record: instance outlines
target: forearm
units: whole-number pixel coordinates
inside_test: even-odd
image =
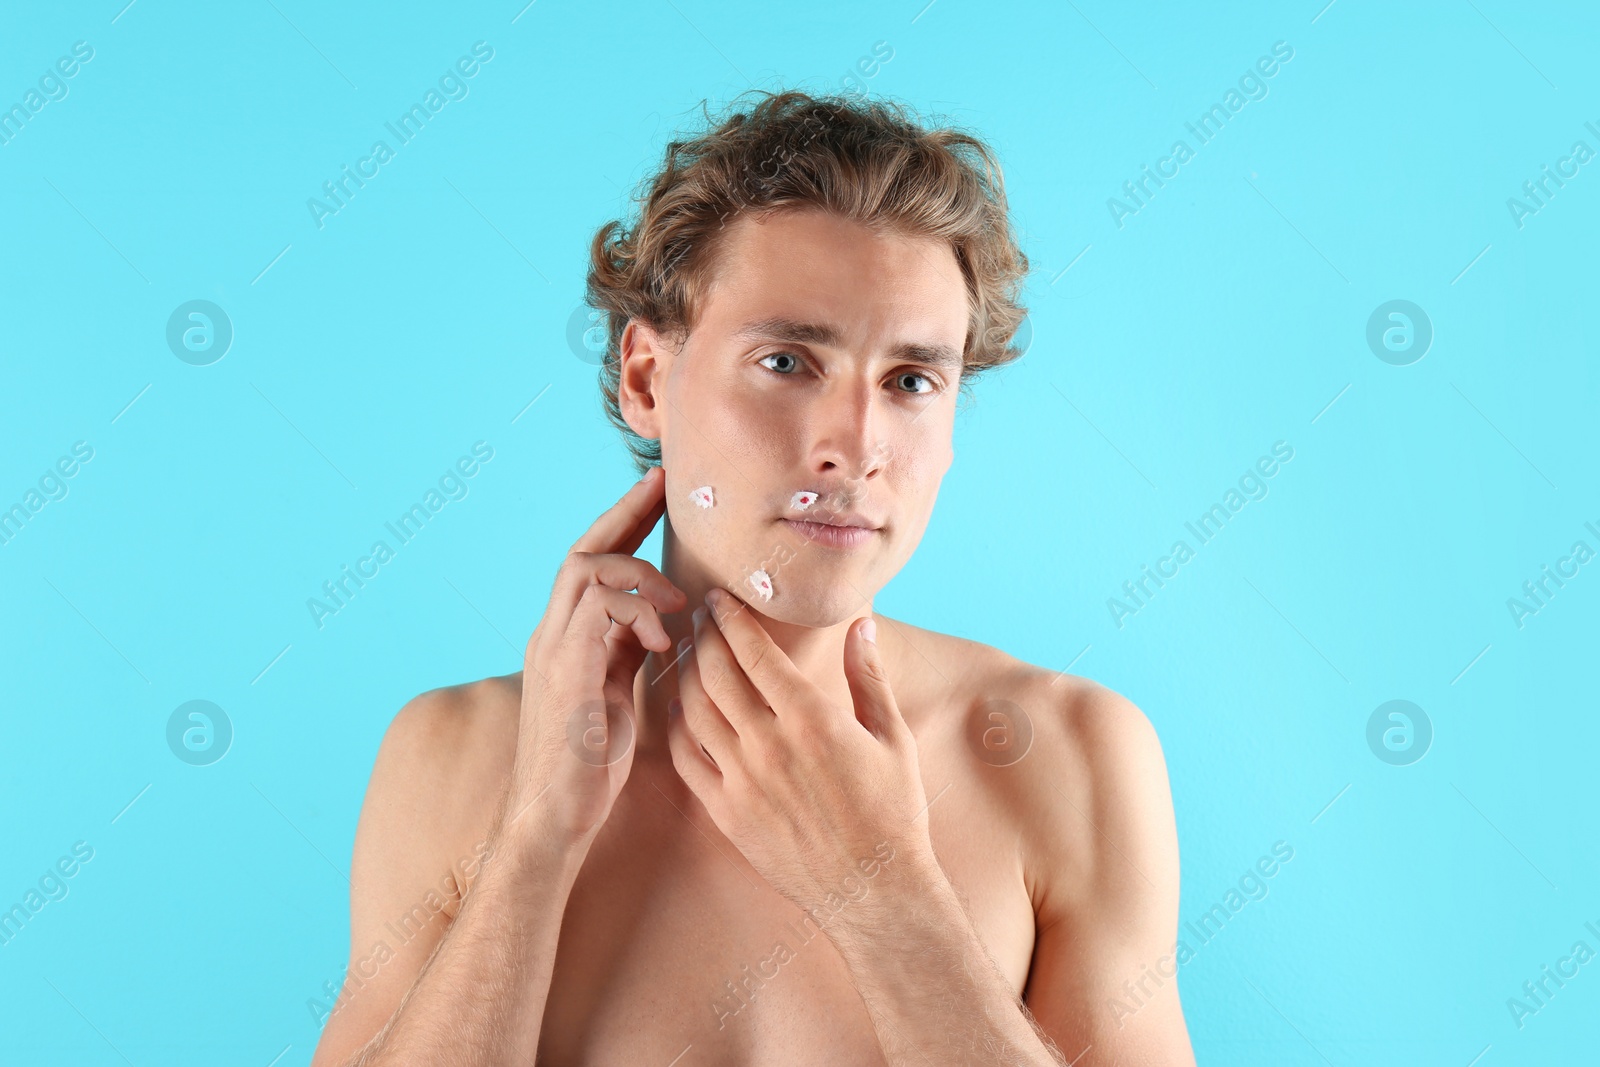
[[[828,929],[868,1010],[887,1061],[892,1067],[1007,1064],[1058,1067],[1066,1061],[1040,1037],[1006,978],[984,948],[948,879],[932,857],[886,868],[892,876],[859,903],[844,909]]]
[[[586,848],[562,845],[538,826],[519,827],[515,834],[499,830],[457,916],[384,1029],[343,1067],[496,1067],[534,1062],[551,980],[563,913]]]

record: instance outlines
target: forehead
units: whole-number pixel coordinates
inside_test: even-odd
[[[936,238],[883,233],[816,208],[779,210],[763,218],[746,213],[729,224],[721,235],[697,325],[719,334],[733,333],[749,325],[781,319],[836,327],[838,339],[813,338],[823,344],[882,339],[962,349],[970,313],[965,280],[949,243]]]

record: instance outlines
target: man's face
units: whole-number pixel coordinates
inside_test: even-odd
[[[624,339],[623,409],[635,431],[661,440],[668,520],[682,558],[739,595],[765,616],[803,626],[832,626],[857,614],[903,565],[919,543],[953,456],[952,429],[968,314],[967,289],[952,250],[938,239],[886,236],[813,208],[780,211],[761,222],[743,215],[724,230],[698,321],[680,352],[647,332],[648,341]],[[876,526],[847,547],[820,543],[784,519]],[[749,579],[758,570],[770,577],[771,600],[764,599]],[[713,506],[698,506],[690,492],[708,486]],[[653,357],[628,367],[643,344]],[[796,493],[816,495],[808,508],[795,503]]]

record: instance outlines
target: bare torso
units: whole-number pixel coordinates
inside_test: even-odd
[[[835,948],[799,910],[767,885],[716,826],[662,753],[637,754],[628,780],[583,863],[565,911],[539,1046],[540,1067],[603,1063],[702,1065],[884,1064],[869,1017]],[[970,740],[973,719],[993,697],[1023,701],[1048,674],[985,646],[878,617],[896,637],[883,643],[897,701],[917,740],[932,842],[946,874],[968,908],[976,933],[1020,997],[1029,975],[1041,888],[1031,856],[1041,845],[1029,839],[1014,770],[980,759]],[[486,728],[473,730],[474,791],[463,814],[458,855],[488,831],[498,787],[510,774],[521,688],[521,672],[471,684],[472,717]],[[1061,745],[1060,733],[1039,722],[1031,773]],[[1087,684],[1069,675],[1057,688]]]

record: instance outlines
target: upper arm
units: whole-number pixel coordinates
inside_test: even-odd
[[[350,875],[350,957],[343,988],[325,1024],[312,1067],[340,1065],[383,1028],[437,946],[459,904],[462,881],[472,876],[487,843],[474,848],[463,831],[461,780],[466,763],[468,700],[458,688],[427,691],[408,702],[392,720],[381,742],[370,777],[355,836]]]
[[[1086,690],[1053,702],[1064,718],[1050,724],[1062,759],[1039,761],[1054,782],[1033,797],[1040,833],[1034,849],[1040,900],[1034,956],[1024,1000],[1037,1022],[1078,1067],[1115,1063],[1127,1067],[1194,1064],[1177,988],[1179,869],[1175,821],[1164,757],[1154,728],[1137,706],[1109,689],[1091,684]]]

